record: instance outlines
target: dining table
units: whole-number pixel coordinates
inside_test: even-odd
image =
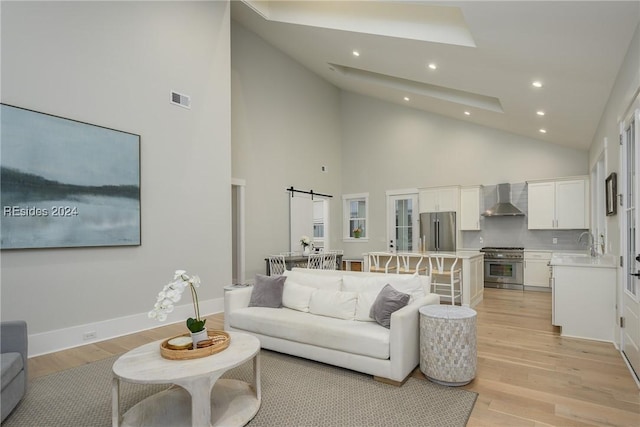
[[[309,255],[299,254],[292,255],[285,255],[285,259],[286,269],[290,270],[295,267],[303,268],[307,267]],[[343,254],[339,253],[336,256],[336,270],[341,270]],[[265,267],[266,275],[270,275],[270,271],[269,258],[265,258]]]

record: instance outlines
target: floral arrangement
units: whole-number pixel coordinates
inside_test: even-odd
[[[197,293],[195,288],[199,287],[200,283],[200,278],[196,275],[188,276],[184,270],[176,270],[173,281],[166,285],[159,293],[153,309],[148,314],[149,318],[157,319],[159,321],[163,321],[167,319],[167,314],[174,310],[174,304],[180,300],[184,291],[188,288],[190,289],[194,306],[195,318],[188,318],[186,322],[187,328],[193,333],[203,331],[206,320],[200,318],[199,306]]]
[[[359,238],[360,237],[362,232],[362,228],[358,227],[357,227],[353,229],[353,234],[355,238]]]
[[[302,237],[301,235],[300,243],[302,246],[306,248],[306,247],[311,245],[311,240],[308,236],[304,235]]]

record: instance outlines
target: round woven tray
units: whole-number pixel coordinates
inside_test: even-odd
[[[168,342],[174,338],[184,336],[191,336],[188,333],[166,339],[160,345],[160,353],[163,358],[174,360],[182,360],[200,358],[215,354],[224,350],[229,346],[231,338],[230,338],[229,334],[221,330],[208,330],[207,332],[209,337],[214,343],[211,345],[206,347],[193,349],[194,348],[176,350],[168,347]]]

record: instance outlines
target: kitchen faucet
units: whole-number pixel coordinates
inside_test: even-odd
[[[590,250],[590,255],[591,257],[595,257],[599,254],[597,254],[596,245],[595,239],[593,235],[590,231],[586,231],[582,233],[581,233],[577,240],[578,244],[582,244],[582,240],[583,236],[587,235],[588,236],[587,245],[584,245],[585,247],[588,246]]]

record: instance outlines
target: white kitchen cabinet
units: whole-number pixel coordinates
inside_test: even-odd
[[[587,178],[576,178],[551,181],[533,182],[528,182],[528,229],[587,229],[589,220],[588,197],[589,188]]]
[[[429,212],[439,212],[458,211],[460,189],[456,186],[451,187],[447,187],[427,188],[419,190],[419,209],[420,213]]]
[[[473,187],[465,187],[460,189],[460,229],[466,231],[480,230],[480,216],[482,209],[482,186],[475,186]]]
[[[524,255],[524,285],[531,289],[546,290],[550,290],[551,270],[549,263],[551,259],[551,251],[529,251],[525,250]]]

